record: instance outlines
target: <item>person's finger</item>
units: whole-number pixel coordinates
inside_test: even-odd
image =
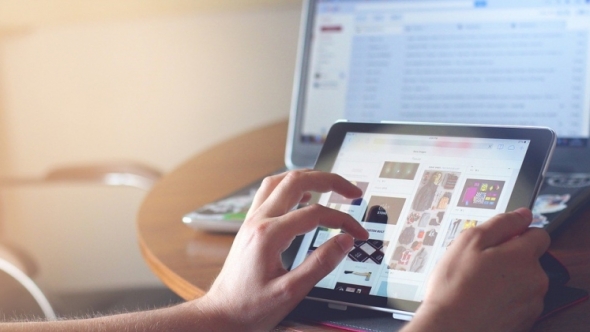
[[[304,193],[301,200],[300,200],[299,204],[304,204],[309,202],[312,197],[312,194],[309,192],[305,193]]]
[[[315,285],[323,278],[338,266],[338,265],[352,249],[354,242],[351,236],[347,234],[339,234],[327,241],[315,250],[297,267],[282,278],[289,278],[298,285],[302,293],[302,297],[306,295],[309,291]]]
[[[475,232],[481,232],[482,236],[477,237],[478,245],[482,249],[493,247],[505,242],[510,239],[523,233],[527,230],[532,220],[532,215],[531,211],[525,208],[520,208],[514,211],[498,215],[492,218],[488,221],[472,230]]]
[[[529,228],[521,235],[505,243],[506,250],[523,250],[531,252],[534,257],[539,257],[546,252],[550,244],[550,238],[548,234],[545,230],[537,228]]]
[[[252,203],[249,210],[256,210],[268,197],[276,187],[282,178],[284,177],[285,173],[276,175],[270,176],[265,177],[262,182],[255,195]]]
[[[356,198],[362,196],[362,190],[357,187],[347,180],[336,174],[317,171],[302,172],[294,171],[286,174],[276,186],[275,190],[268,197],[260,206],[259,211],[263,217],[276,217],[284,214],[291,210],[303,197],[306,192],[326,192],[333,191],[347,198]]]
[[[250,209],[253,210],[257,209],[270,195],[274,191],[276,187],[289,172],[284,172],[277,174],[268,176],[263,179],[259,188],[256,193],[252,203]],[[311,171],[310,169],[303,169],[298,172],[306,172]]]
[[[334,229],[341,229],[355,238],[364,240],[368,238],[368,233],[353,217],[346,213],[323,206],[315,204],[293,211],[282,217],[278,218],[273,222],[269,231],[268,237],[276,240],[271,241],[281,247],[271,249],[274,250],[284,251],[297,235],[304,234],[315,229],[317,226],[323,226]]]

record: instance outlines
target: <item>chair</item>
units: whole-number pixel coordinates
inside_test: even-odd
[[[4,274],[0,278],[1,282],[0,287],[2,287],[2,297],[10,301],[11,311],[17,311],[23,302],[21,293],[23,291],[29,294],[44,316],[49,320],[57,320],[56,315],[50,303],[47,298],[41,290],[29,276],[35,268],[32,264],[28,256],[17,249],[8,246],[4,244],[0,244],[0,271]],[[19,297],[18,301],[15,297]]]
[[[37,185],[49,185],[59,183],[94,183],[112,186],[127,186],[147,190],[161,177],[161,173],[151,167],[133,162],[114,162],[110,163],[70,165],[54,168],[41,177],[26,177],[0,178],[0,189],[9,187]],[[21,297],[21,295],[15,295],[15,288],[18,288],[17,294],[28,293],[47,320],[56,320],[56,315],[48,299],[31,278],[37,273],[37,267],[33,259],[23,250],[13,245],[6,239],[0,239],[0,297],[11,297],[16,296]],[[10,299],[15,305],[16,301]]]
[[[138,188],[143,190],[147,190],[163,175],[158,171],[148,166],[132,162],[115,162],[113,163],[87,164],[62,166],[49,171],[44,176],[37,178],[10,178],[0,179],[0,187],[28,185],[40,185],[61,182],[91,182],[114,186],[128,186]]]

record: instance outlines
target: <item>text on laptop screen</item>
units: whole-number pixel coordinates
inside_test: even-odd
[[[535,0],[519,1],[505,0],[369,1],[315,1],[312,39],[300,93],[300,107],[304,107],[300,140],[321,143],[332,123],[338,119],[362,122],[374,122],[382,120],[548,126],[557,132],[561,145],[586,145],[590,132],[590,0]]]

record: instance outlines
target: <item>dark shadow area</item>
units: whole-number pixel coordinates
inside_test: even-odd
[[[55,308],[57,316],[65,318],[96,316],[153,309],[165,307],[184,302],[184,300],[168,289],[163,288],[141,288],[114,290],[110,291],[90,292],[62,294],[54,296]]]
[[[54,294],[48,297],[58,317],[63,318],[81,318],[161,308],[184,302],[184,300],[168,289],[163,287],[151,287],[145,288],[123,289],[119,290],[60,294]],[[0,321],[45,320],[44,315],[30,294],[18,283],[4,273],[0,273]]]

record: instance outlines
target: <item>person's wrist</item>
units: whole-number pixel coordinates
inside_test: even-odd
[[[201,330],[206,331],[222,330],[225,323],[229,321],[224,317],[223,313],[207,295],[203,296],[203,297],[187,302],[183,304],[184,308],[187,312],[186,316],[195,321],[196,323],[195,327],[197,327]]]
[[[234,330],[247,331],[248,324],[246,322],[240,321],[240,315],[230,312],[229,304],[225,303],[221,303],[207,294],[202,297],[185,303],[186,307],[189,311],[189,315],[197,322],[199,330],[206,331],[230,331]]]

